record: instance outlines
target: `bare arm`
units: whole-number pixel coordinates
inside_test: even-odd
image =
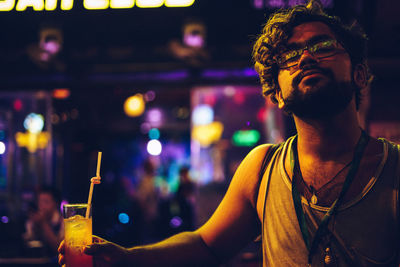
[[[198,232],[208,246],[223,263],[236,254],[260,233],[260,224],[256,209],[255,196],[258,191],[258,176],[262,163],[263,158],[267,150],[268,145],[262,145],[252,150],[242,162],[236,171],[226,194],[217,209],[212,216],[198,231]]]
[[[268,146],[264,145],[256,148],[249,153],[238,168],[232,180],[227,192],[219,206],[209,220],[195,232],[184,232],[173,236],[161,242],[152,245],[140,246],[127,249],[105,240],[101,240],[85,249],[85,253],[93,255],[95,260],[99,260],[110,264],[110,266],[117,263],[127,266],[215,266],[228,260],[238,252],[258,235],[260,228],[254,197],[258,190],[258,173]],[[64,247],[63,242],[60,248],[60,263],[64,263],[63,251]]]
[[[201,227],[197,231],[181,233],[154,245],[131,248],[129,253],[132,253],[132,259],[140,259],[140,263],[145,263],[151,266],[166,262],[172,266],[211,266],[228,261],[232,257],[236,254],[246,245],[253,240],[260,233],[260,225],[256,209],[255,196],[258,191],[258,174],[261,167],[262,160],[267,150],[268,146],[264,145],[256,148],[249,153],[239,166],[223,199],[211,218]]]
[[[182,232],[154,245],[141,246],[128,249],[127,263],[133,263],[139,266],[215,266],[220,265],[218,261],[197,232]]]

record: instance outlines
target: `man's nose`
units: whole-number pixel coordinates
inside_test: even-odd
[[[304,50],[299,60],[298,65],[298,66],[300,69],[307,65],[313,65],[318,63],[318,58],[316,57],[311,53],[307,50]]]

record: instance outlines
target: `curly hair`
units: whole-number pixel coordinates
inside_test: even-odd
[[[369,71],[366,58],[367,54],[367,36],[356,22],[349,26],[344,25],[338,17],[330,16],[325,13],[322,9],[322,5],[319,0],[310,0],[307,5],[298,5],[288,9],[281,9],[271,15],[257,39],[253,48],[253,56],[254,66],[259,75],[264,97],[270,96],[272,102],[277,103],[276,94],[279,90],[279,86],[277,80],[279,70],[275,57],[284,49],[288,39],[290,36],[294,27],[307,22],[321,22],[326,24],[332,31],[338,40],[349,54],[353,68],[359,64],[363,64],[367,70],[367,80],[371,83],[372,77]],[[356,88],[356,105],[358,109],[361,98],[361,88]]]

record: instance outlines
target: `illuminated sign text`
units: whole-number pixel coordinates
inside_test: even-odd
[[[127,9],[136,6],[140,8],[155,8],[160,7],[164,5],[167,7],[187,7],[192,5],[195,0],[84,0],[83,3],[85,9],[91,10],[108,9],[108,8],[115,9]],[[74,0],[0,0],[0,11],[10,11],[15,9],[17,11],[24,11],[28,9],[31,9],[35,11],[44,11],[42,10],[51,11],[57,8],[58,1],[60,1],[60,10],[71,10],[74,4]]]

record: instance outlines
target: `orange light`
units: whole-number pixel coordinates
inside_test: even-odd
[[[70,95],[70,90],[65,88],[55,89],[53,92],[53,98],[60,99],[65,99],[69,97]]]
[[[124,110],[127,115],[131,117],[136,117],[142,115],[145,109],[145,103],[142,94],[137,94],[133,96],[127,98],[124,104]]]
[[[36,152],[37,149],[42,149],[46,148],[48,144],[50,139],[50,134],[47,132],[35,133],[25,132],[27,133],[17,132],[15,136],[16,142],[19,147],[26,147],[29,152],[32,153]]]
[[[223,124],[220,122],[212,122],[212,123],[205,125],[197,125],[192,128],[192,138],[198,142],[203,147],[207,147],[221,139],[221,138],[224,128]]]

